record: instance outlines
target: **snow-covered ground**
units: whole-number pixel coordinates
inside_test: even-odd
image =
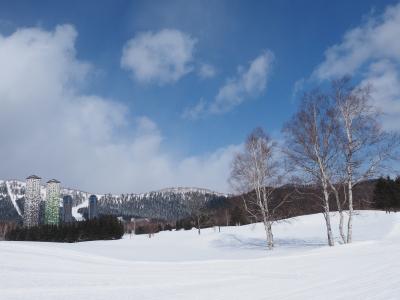
[[[275,225],[274,230],[276,249],[272,251],[265,250],[264,233],[260,224],[237,227],[222,227],[220,232],[216,229],[205,229],[199,237],[196,230],[160,233],[151,238],[145,235],[128,237],[118,241],[101,241],[72,244],[21,242],[0,242],[0,299],[147,299],[341,299],[400,299],[400,214],[389,214],[363,211],[356,216],[354,224],[354,243],[350,245],[338,245],[332,248],[327,247],[322,215],[309,215]],[[338,221],[335,217],[334,229]]]

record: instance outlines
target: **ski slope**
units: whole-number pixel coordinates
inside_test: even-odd
[[[356,215],[354,223],[354,243],[350,245],[339,245],[327,248],[322,215],[308,215],[278,224],[273,228],[277,247],[272,251],[265,250],[264,233],[261,224],[221,228],[221,232],[213,228],[202,230],[200,237],[196,230],[158,233],[152,239],[145,235],[128,237],[118,241],[100,241],[71,244],[22,242],[0,242],[0,299],[203,299],[400,299],[400,214],[386,214],[382,212],[364,211]],[[338,220],[334,215],[334,230]]]

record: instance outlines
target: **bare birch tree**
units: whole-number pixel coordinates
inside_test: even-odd
[[[207,200],[206,196],[202,194],[198,194],[193,196],[191,200],[187,202],[187,204],[190,210],[190,215],[193,221],[195,222],[198,232],[199,236],[201,233],[202,220],[205,216],[205,213]]]
[[[379,122],[380,116],[379,112],[371,103],[371,86],[368,85],[355,88],[351,86],[350,78],[345,77],[339,80],[333,81],[332,86],[333,91],[332,96],[337,109],[337,117],[340,128],[338,140],[341,145],[342,154],[345,162],[343,174],[344,174],[349,213],[347,228],[347,242],[351,244],[352,240],[353,216],[354,212],[353,203],[353,188],[360,182],[376,175],[388,159],[392,158],[393,151],[398,143],[398,137],[384,132],[381,127]]]
[[[320,198],[326,225],[328,245],[334,246],[334,241],[331,224],[329,198],[330,190],[335,187],[332,183],[332,167],[335,163],[337,156],[337,149],[334,138],[337,127],[334,116],[335,112],[327,96],[319,92],[315,91],[304,95],[300,107],[289,122],[284,126],[283,131],[285,135],[286,145],[284,151],[287,156],[289,164],[293,167],[293,171],[302,174],[302,177],[307,178],[321,191]]]
[[[276,145],[261,128],[256,128],[247,138],[243,152],[237,154],[233,160],[230,181],[233,188],[243,196],[244,204],[245,208],[249,214],[253,216],[255,220],[261,219],[263,223],[266,235],[267,247],[271,250],[274,246],[274,242],[272,228],[272,224],[277,220],[275,213],[287,200],[287,196],[277,201],[274,198],[274,192],[279,185],[280,180],[278,164],[276,158]]]

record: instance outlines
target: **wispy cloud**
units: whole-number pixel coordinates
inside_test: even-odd
[[[341,43],[334,45],[326,50],[324,62],[317,67],[313,74],[316,78],[324,79],[341,76],[348,74],[352,74],[365,64],[372,60],[385,58],[400,61],[400,4],[393,6],[389,6],[381,16],[371,16],[361,25],[346,32]]]
[[[182,115],[182,116],[184,119],[195,120],[200,118],[206,114],[207,110],[207,104],[206,102],[202,97],[197,104],[195,106],[185,109]]]
[[[381,15],[370,16],[360,25],[352,29],[345,33],[341,42],[328,48],[325,53],[325,59],[314,71],[311,77],[312,79],[323,80],[335,78],[347,75],[356,75],[361,77],[361,84],[371,83],[372,87],[374,104],[385,113],[384,122],[384,126],[391,129],[400,129],[400,122],[398,122],[400,115],[400,46],[400,3],[393,6],[388,6]]]
[[[362,85],[370,84],[373,104],[383,112],[383,124],[387,130],[400,130],[400,80],[399,65],[387,60],[381,60],[370,64],[368,70],[365,74],[361,84]]]
[[[265,51],[265,52],[253,60],[246,71],[241,68],[237,77],[229,80],[227,82],[223,87],[221,87],[213,103],[211,104],[210,109],[212,113],[223,113],[228,111],[240,104],[248,98],[257,96],[266,89],[268,75],[271,69],[271,65],[273,60],[273,54],[269,51]]]
[[[306,85],[306,79],[304,78],[302,78],[296,81],[295,82],[293,86],[292,95],[292,99],[295,99],[304,89],[305,83]]]
[[[209,64],[204,63],[200,65],[198,69],[198,74],[200,77],[201,78],[205,79],[214,77],[216,73],[216,71],[215,67]]]
[[[238,73],[235,77],[228,79],[224,85],[219,90],[214,100],[210,103],[205,103],[203,99],[193,107],[185,110],[184,116],[190,116],[192,120],[208,114],[222,114],[228,112],[248,99],[254,98],[262,93],[266,88],[269,74],[270,74],[274,56],[271,51],[267,50],[250,62],[247,68],[241,67],[243,66],[238,67]]]

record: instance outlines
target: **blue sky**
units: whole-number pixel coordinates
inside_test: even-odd
[[[0,1],[0,33],[5,45],[21,46],[21,52],[0,49],[4,61],[21,61],[20,69],[11,64],[5,69],[15,75],[16,81],[0,88],[0,94],[16,86],[26,87],[25,80],[36,87],[41,85],[33,83],[38,77],[30,79],[25,74],[34,68],[42,70],[65,59],[65,63],[46,72],[50,83],[59,88],[60,92],[35,91],[14,97],[25,100],[22,111],[12,106],[15,102],[4,100],[3,107],[8,105],[7,118],[15,120],[24,118],[24,110],[38,98],[53,98],[31,108],[41,121],[30,129],[49,137],[40,143],[38,138],[25,143],[11,143],[1,154],[10,158],[0,176],[22,178],[32,172],[46,177],[57,177],[66,185],[102,192],[138,192],[173,185],[194,185],[225,191],[229,190],[226,180],[229,172],[229,160],[251,130],[261,125],[275,138],[280,139],[280,128],[296,109],[297,89],[322,84],[333,77],[349,73],[358,77],[360,81],[387,78],[397,81],[398,69],[397,43],[377,40],[378,46],[362,57],[353,54],[352,42],[346,43],[346,33],[356,28],[373,36],[373,31],[381,27],[391,34],[390,22],[397,22],[397,1],[74,1]],[[70,115],[93,118],[93,129],[78,118],[68,117],[51,120],[54,112],[45,113],[53,105]],[[356,67],[329,73],[333,65],[340,65],[340,58],[355,61]],[[6,139],[10,134],[24,139],[24,121],[20,128],[3,130],[1,137]],[[26,56],[30,50],[29,39],[39,39],[36,55]],[[398,101],[397,89],[379,103]],[[51,47],[55,49],[49,59],[42,55],[41,47]],[[341,49],[330,56],[325,53],[335,45]],[[75,144],[89,155],[80,155],[81,151],[68,149]],[[372,42],[355,37],[361,46]],[[56,134],[48,128],[60,124]],[[31,151],[12,151],[16,148],[35,149]],[[46,143],[52,143],[47,153],[44,149]],[[23,33],[19,44],[18,34],[22,29]],[[25,70],[23,76],[19,76],[18,70]],[[394,49],[392,54],[381,49]],[[23,63],[32,58],[32,64]],[[61,73],[69,74],[66,80]],[[91,107],[89,112],[81,107]]]

